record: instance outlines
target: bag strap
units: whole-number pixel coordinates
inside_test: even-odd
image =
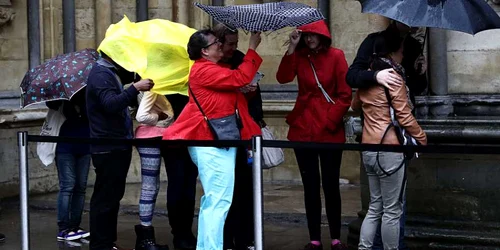
[[[309,62],[311,67],[317,84],[325,98],[326,98],[327,102],[334,104],[335,104],[335,102],[328,94],[325,90],[320,82],[318,77],[314,66],[310,58],[308,57]]]
[[[384,87],[384,91],[389,105],[390,110],[391,122],[387,127],[384,133],[380,142],[380,144],[382,144],[384,139],[391,127],[394,127],[396,130],[395,122],[394,111],[393,107],[392,102],[388,88]],[[377,152],[376,161],[378,166],[381,170],[386,176],[390,176],[395,173],[399,171],[400,169],[406,165],[407,158],[405,154],[403,161],[394,171],[390,172],[385,171],[383,168],[380,164],[379,159],[379,155],[380,151]]]
[[[208,118],[203,110],[196,97],[194,94],[194,93],[190,87],[191,86],[188,86],[190,94],[191,94],[196,104],[203,116],[206,121],[208,121]]]

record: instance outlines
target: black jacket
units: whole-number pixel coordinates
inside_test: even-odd
[[[373,53],[373,49],[375,40],[386,31],[369,34],[362,43],[354,60],[347,73],[346,80],[348,84],[353,88],[364,88],[377,84],[374,71],[368,71],[370,64],[370,59]],[[418,75],[414,68],[414,64],[419,55],[421,54],[422,50],[421,44],[414,38],[409,36],[405,39],[403,55],[404,57],[402,64],[405,70],[406,76],[406,83],[410,90],[410,97],[414,103],[414,96],[422,93],[426,89],[428,84],[426,74]]]

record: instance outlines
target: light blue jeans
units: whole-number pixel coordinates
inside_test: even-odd
[[[381,233],[383,245],[385,250],[397,250],[399,245],[400,221],[403,207],[402,192],[405,187],[404,182],[405,167],[400,168],[398,171],[389,176],[385,175],[381,168],[390,173],[394,172],[401,164],[404,160],[404,153],[382,152],[362,152],[363,161],[368,177],[370,193],[370,202],[368,211],[361,228],[359,250],[372,249],[375,235],[381,223]],[[379,154],[379,158],[377,162],[377,154]]]
[[[193,162],[197,165],[200,179],[204,192],[201,202],[198,223],[197,250],[223,250],[224,223],[231,205],[232,201],[234,186],[235,167],[236,155],[236,148],[193,147],[189,147],[189,152]]]

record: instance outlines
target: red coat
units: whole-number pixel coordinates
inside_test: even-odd
[[[293,81],[297,75],[299,91],[295,106],[291,113],[287,116],[286,120],[290,127],[288,137],[289,141],[302,141],[325,142],[341,143],[345,142],[345,133],[344,129],[343,118],[349,109],[352,98],[352,91],[346,82],[346,75],[348,67],[343,51],[330,47],[315,53],[306,48],[297,49],[293,54],[284,56],[279,66],[277,77],[278,82],[283,84]],[[299,27],[302,32],[315,33],[326,37],[332,40],[330,34],[324,20]],[[318,86],[308,58],[310,58],[316,70],[317,75],[321,84],[328,94],[335,102],[335,104],[328,103]]]
[[[241,138],[246,141],[255,135],[261,135],[261,129],[253,120],[249,114],[247,102],[244,95],[238,89],[250,83],[254,77],[262,62],[261,57],[253,50],[249,50],[238,69],[232,70],[205,59],[200,59],[195,62],[190,72],[189,79],[190,86],[201,106],[209,119],[219,118],[234,114],[236,101],[238,99],[237,106],[239,110],[243,125],[241,132]],[[190,96],[189,101],[175,122],[164,131],[163,139],[168,140],[182,139],[185,140],[214,140],[213,136],[209,129],[207,124],[193,98]]]

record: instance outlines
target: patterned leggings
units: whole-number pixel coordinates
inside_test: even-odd
[[[139,153],[141,162],[141,171],[142,181],[141,194],[139,204],[139,213],[142,226],[151,226],[155,207],[156,200],[159,192],[160,182],[160,173],[161,159],[160,148],[156,148],[138,147],[137,149]]]

